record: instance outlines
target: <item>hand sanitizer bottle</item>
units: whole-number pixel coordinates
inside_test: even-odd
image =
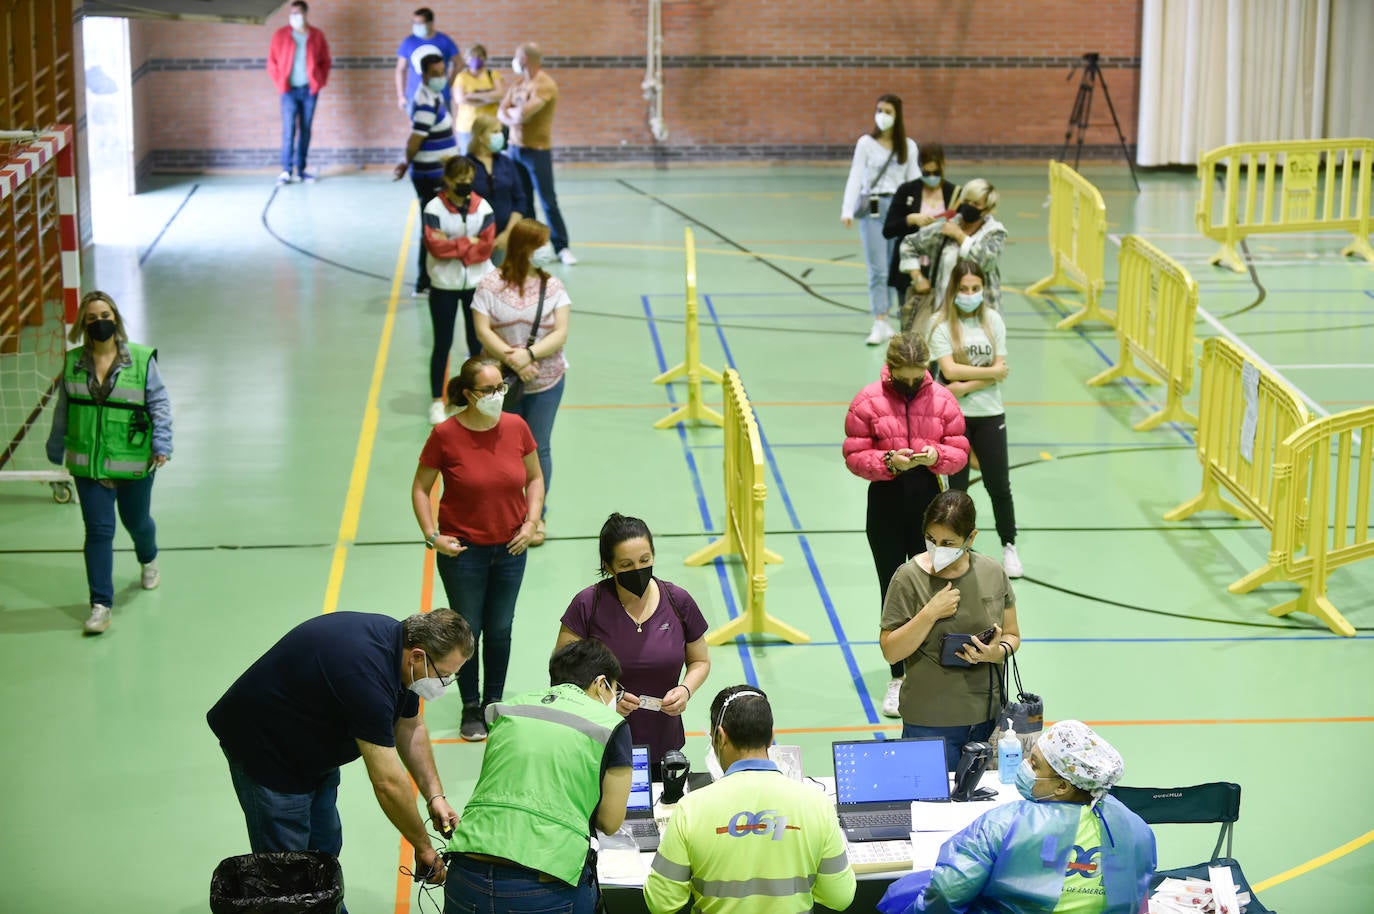
[[[1021,764],[1022,758],[1022,749],[1021,744],[1013,728],[1013,721],[1009,718],[1007,722],[1007,730],[1003,737],[998,743],[998,758],[999,780],[1001,784],[1012,784],[1016,782],[1017,771]]]

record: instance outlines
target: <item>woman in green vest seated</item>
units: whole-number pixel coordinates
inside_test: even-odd
[[[154,348],[129,342],[122,318],[112,297],[95,290],[83,297],[69,340],[82,344],[67,352],[47,450],[49,461],[66,465],[77,486],[85,529],[84,554],[92,612],[84,625],[85,634],[100,634],[110,626],[113,603],[113,542],[116,512],[134,542],[143,589],[154,589],[159,581],[155,524],[149,512],[154,471],[170,459],[172,452],[171,404],[159,372]]]
[[[628,726],[615,709],[622,695],[620,662],[606,645],[592,638],[571,642],[554,653],[549,662],[550,687],[488,706],[486,713],[489,730],[480,776],[447,848],[451,856],[445,886],[445,913],[487,911],[589,914],[596,908],[595,862],[589,851],[592,825],[606,833],[615,833],[624,821],[631,783],[632,748]]]

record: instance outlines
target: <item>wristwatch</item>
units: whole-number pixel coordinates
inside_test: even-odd
[[[440,532],[436,531],[427,536],[424,541],[426,548],[431,550],[435,549],[435,543]]]

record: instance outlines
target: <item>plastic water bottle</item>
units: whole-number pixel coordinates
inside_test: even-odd
[[[1002,784],[1015,784],[1017,772],[1022,760],[1022,749],[1021,744],[1013,728],[1013,721],[1009,718],[1007,722],[1007,731],[1003,737],[998,743],[998,757],[999,779]]]

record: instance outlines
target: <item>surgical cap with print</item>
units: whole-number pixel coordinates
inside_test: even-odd
[[[1119,753],[1085,724],[1076,720],[1064,720],[1056,723],[1043,734],[1036,744],[1053,770],[1072,785],[1092,795],[1095,801],[1100,800],[1121,777],[1124,770],[1124,763]]]

